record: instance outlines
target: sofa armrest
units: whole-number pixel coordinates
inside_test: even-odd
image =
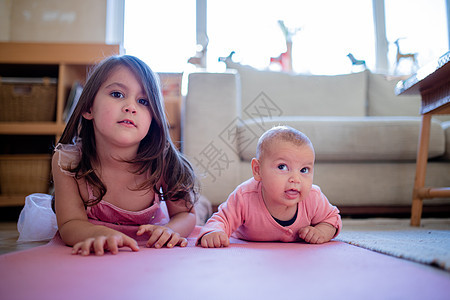
[[[224,202],[237,185],[239,156],[238,156],[236,131],[238,127],[236,122],[240,122],[240,85],[239,76],[236,72],[216,73],[199,72],[190,74],[188,78],[188,91],[183,105],[182,122],[183,139],[182,150],[194,167],[201,182],[202,193],[213,204]]]

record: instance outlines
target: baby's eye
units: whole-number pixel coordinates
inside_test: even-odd
[[[278,169],[281,170],[285,171],[286,169],[287,171],[287,165],[283,164],[279,164],[281,165],[278,165]]]
[[[299,171],[302,173],[306,174],[310,172],[310,169],[306,167],[304,168],[303,168]]]
[[[140,99],[137,101],[140,105],[141,104],[145,106],[149,106],[149,101],[146,99]]]
[[[112,91],[110,95],[115,98],[122,98],[124,97],[122,93],[120,92],[114,91],[113,93]]]

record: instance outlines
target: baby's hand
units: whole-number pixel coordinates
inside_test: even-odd
[[[103,235],[95,237],[89,238],[81,242],[76,243],[73,247],[72,254],[79,254],[84,256],[88,256],[92,252],[96,255],[103,255],[105,250],[109,250],[113,254],[117,254],[120,247],[129,247],[133,251],[138,251],[139,247],[136,241],[130,237],[126,235],[121,233],[109,235]]]
[[[331,240],[334,236],[336,232],[336,228],[331,225],[327,223],[320,223],[315,226],[307,226],[300,229],[298,233],[300,238],[311,244],[319,244],[327,242]]]
[[[187,246],[187,239],[181,236],[176,232],[169,228],[164,226],[154,225],[141,225],[138,230],[137,233],[138,236],[142,235],[147,232],[150,236],[150,237],[146,244],[147,247],[151,247],[160,248],[164,246],[171,248],[178,245],[181,247]]]
[[[228,247],[229,245],[229,239],[227,235],[224,232],[220,231],[212,231],[202,236],[199,242],[200,245],[205,248],[211,248]]]

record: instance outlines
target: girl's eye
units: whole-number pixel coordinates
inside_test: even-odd
[[[278,165],[278,169],[281,170],[285,171],[286,169],[287,171],[287,165],[283,164],[279,164],[281,165]]]
[[[122,93],[120,92],[114,91],[116,92],[111,92],[111,96],[115,98],[122,98],[124,97]]]
[[[300,172],[306,174],[310,172],[310,169],[306,167],[304,168],[302,168]]]
[[[149,106],[149,101],[145,99],[140,99],[137,101],[140,105],[141,104],[145,106]]]

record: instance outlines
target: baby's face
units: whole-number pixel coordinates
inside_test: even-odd
[[[288,206],[292,206],[297,204],[308,196],[312,186],[313,179],[315,155],[313,148],[309,145],[297,145],[291,142],[283,141],[278,141],[268,146],[261,158],[256,163],[259,167],[259,172],[254,172],[254,176],[256,180],[261,181],[264,200],[266,204]]]

